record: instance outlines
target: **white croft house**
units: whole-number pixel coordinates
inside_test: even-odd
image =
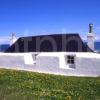
[[[89,32],[87,36],[87,44],[86,44],[82,41],[80,37],[77,33],[69,34],[60,34],[46,35],[36,36],[22,37],[15,41],[4,53],[0,53],[0,67],[3,68],[13,69],[24,70],[30,71],[37,72],[45,73],[62,75],[71,76],[83,76],[96,77],[100,76],[100,54],[94,52],[94,35],[92,31],[93,24],[89,24]]]

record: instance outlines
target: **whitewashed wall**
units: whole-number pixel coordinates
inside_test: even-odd
[[[71,52],[73,53],[66,52],[68,53],[64,52],[56,52],[52,53],[0,53],[0,68],[6,68],[11,69],[24,70],[38,72],[54,74],[64,75],[71,76],[91,76],[95,77],[96,76],[100,76],[100,54],[94,53],[79,53]],[[68,64],[66,64],[65,56],[67,56],[68,55],[75,55],[76,59],[75,64],[75,68],[69,68]]]

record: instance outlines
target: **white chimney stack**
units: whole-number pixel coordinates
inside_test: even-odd
[[[93,30],[93,24],[91,22],[89,25],[89,33],[87,35],[87,45],[88,45],[90,49],[94,51],[95,47],[94,49],[94,44],[95,40]]]
[[[10,40],[10,45],[14,44],[16,41],[17,40],[15,32],[14,34],[13,32]]]

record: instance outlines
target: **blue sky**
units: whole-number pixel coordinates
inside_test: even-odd
[[[100,0],[0,0],[0,41],[6,40],[11,34],[13,32],[15,32],[16,33],[18,37],[23,36],[32,35],[45,34],[49,34],[65,32],[70,33],[79,33],[83,39],[84,38],[85,38],[88,31],[88,25],[91,21],[94,25],[94,32],[96,33],[97,39],[100,39],[99,36],[100,38],[99,32],[100,34]],[[6,37],[4,40],[3,37]]]

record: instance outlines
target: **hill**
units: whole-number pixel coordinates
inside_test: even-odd
[[[100,77],[96,78],[84,77],[70,77],[55,75],[44,74],[38,73],[29,72],[21,71],[10,70],[0,69],[0,100],[100,100]]]
[[[8,49],[10,45],[8,44],[0,44],[0,52],[3,52]]]

